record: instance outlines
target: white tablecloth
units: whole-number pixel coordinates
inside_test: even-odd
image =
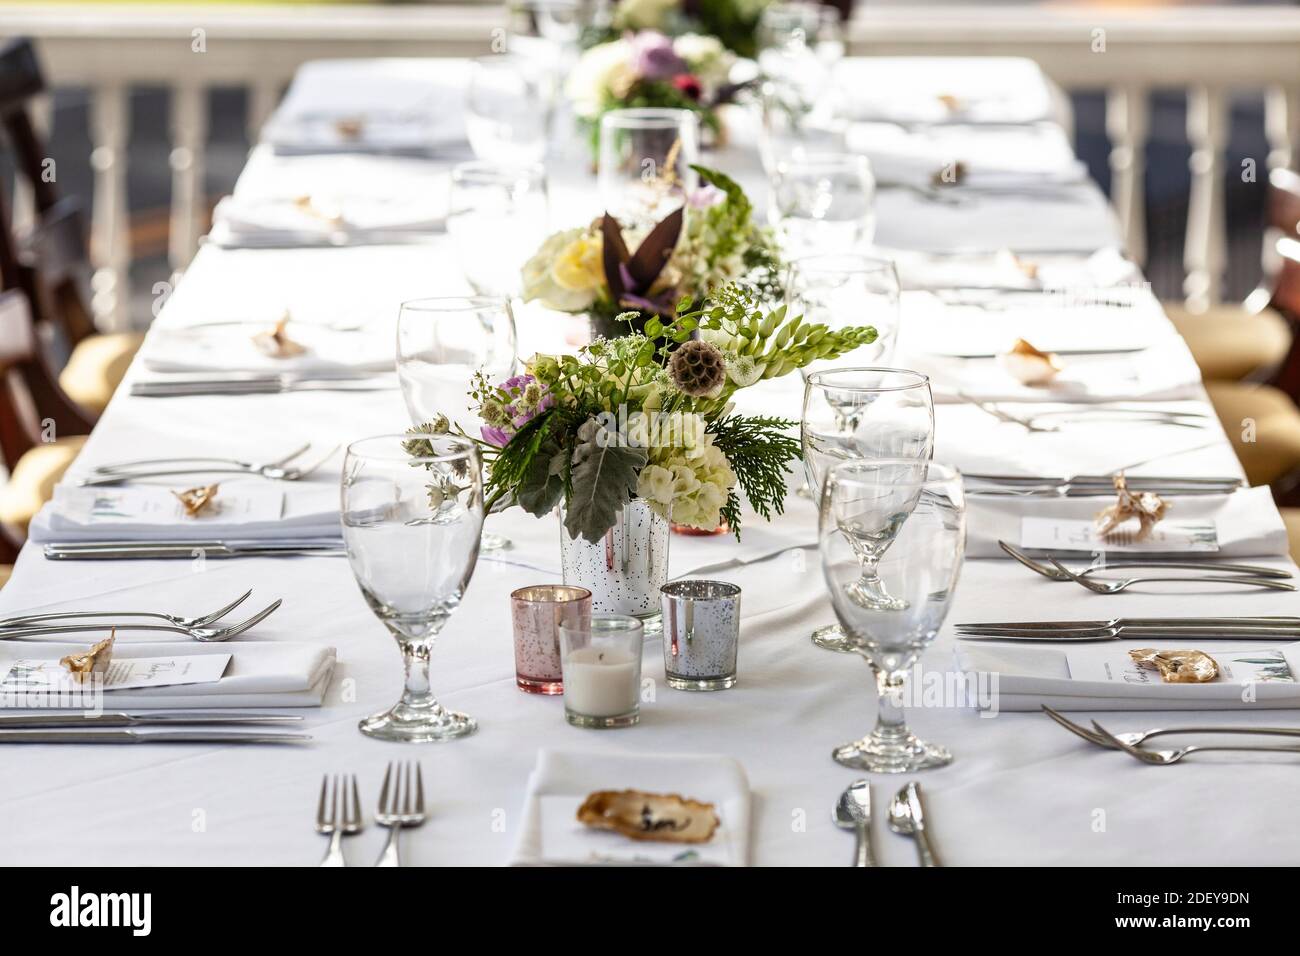
[[[401,757],[421,760],[431,819],[403,836],[404,856],[412,864],[500,864],[507,859],[522,826],[524,787],[540,748],[617,752],[725,754],[741,761],[754,791],[751,855],[754,864],[842,865],[850,859],[851,840],[831,824],[830,810],[842,787],[860,775],[833,762],[831,748],[868,732],[874,717],[872,680],[864,661],[819,650],[807,640],[811,627],[833,618],[814,547],[814,506],[792,495],[785,515],[767,528],[751,522],[741,549],[729,538],[673,537],[671,573],[682,576],[700,568],[744,587],[744,610],[738,686],[717,694],[683,693],[665,686],[658,638],[646,643],[645,673],[659,688],[635,729],[596,733],[567,726],[559,699],[523,694],[515,687],[507,594],[519,586],[558,579],[558,524],[511,512],[488,521],[516,545],[502,556],[484,555],[466,595],[433,654],[433,684],[442,702],[478,718],[480,733],[446,745],[413,747],[375,742],[357,732],[357,720],[396,701],[402,683],[397,648],[363,601],[344,558],[53,563],[28,546],[0,597],[1,613],[151,584],[158,608],[191,609],[198,574],[214,607],[248,587],[285,603],[250,639],[313,641],[338,648],[338,671],[321,709],[306,711],[305,728],[316,741],[302,748],[8,746],[0,782],[0,811],[7,823],[0,862],[56,864],[313,864],[325,850],[311,826],[322,773],[357,772],[366,805],[374,805],[386,762]],[[1281,864],[1300,857],[1300,830],[1293,826],[1294,762],[1203,759],[1170,770],[1144,767],[1122,754],[1093,749],[1035,713],[981,716],[969,706],[917,706],[908,715],[916,732],[952,748],[954,764],[922,774],[936,843],[949,864]],[[386,336],[402,299],[465,290],[442,236],[426,244],[323,249],[201,250],[157,326],[280,311],[372,319]],[[135,398],[121,390],[69,474],[73,479],[100,461],[221,449],[256,458],[309,439],[322,447],[408,425],[398,391],[159,399]],[[926,672],[953,668],[952,622],[1206,613],[1294,614],[1295,595],[1225,593],[1188,597],[1141,593],[1105,597],[1036,577],[1008,560],[970,560],[946,629],[921,662]],[[1207,433],[1190,433],[1184,454],[1145,470],[1208,474],[1240,473],[1227,442],[1214,424]],[[559,225],[582,221],[595,192],[582,164],[555,165],[553,216]],[[942,405],[936,410],[941,446],[958,430],[971,446],[994,446],[1003,426],[963,405]],[[885,864],[915,865],[914,846],[876,822],[876,855]],[[751,399],[797,416],[797,382],[787,379]],[[385,835],[373,824],[345,846],[354,862],[370,863]],[[754,159],[729,151],[706,160],[753,179]],[[1115,730],[1157,726],[1171,714],[1110,715]],[[1280,712],[1215,714],[1224,723],[1281,722]],[[879,775],[874,778],[879,806],[905,780]],[[1193,822],[1227,814],[1232,825],[1202,827],[1188,840]],[[308,484],[328,487],[338,476],[320,473]],[[315,176],[326,160],[310,158]]]

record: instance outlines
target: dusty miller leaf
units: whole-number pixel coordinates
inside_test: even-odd
[[[646,449],[621,445],[617,432],[604,427],[593,417],[580,426],[572,458],[571,478],[572,490],[568,503],[565,525],[571,538],[582,537],[591,542],[598,542],[614,524],[619,511],[632,497],[635,492],[639,472],[647,462]]]

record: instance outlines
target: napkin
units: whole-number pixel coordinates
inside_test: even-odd
[[[439,199],[400,197],[335,196],[303,192],[296,196],[251,198],[225,197],[215,207],[211,240],[224,248],[313,245],[340,245],[369,241],[392,242],[402,238],[413,238],[443,229],[446,204]]]
[[[1004,711],[1034,711],[1044,705],[1064,711],[1154,711],[1300,708],[1300,682],[1262,681],[1251,683],[1248,695],[1240,681],[1219,680],[1201,684],[1168,684],[1158,680],[1146,684],[1071,679],[1070,658],[1078,662],[1123,656],[1131,643],[1108,642],[1070,648],[1052,646],[995,644],[978,641],[961,641],[956,652],[957,667],[963,672],[997,674],[996,685],[987,681],[991,693],[981,696],[980,708]],[[1240,641],[1230,643],[1173,638],[1143,640],[1155,647],[1188,647],[1223,656],[1266,647],[1281,653],[1293,675],[1300,675],[1300,644]]]
[[[64,484],[56,486],[53,496],[32,522],[28,535],[34,542],[221,540],[255,541],[314,540],[338,540],[341,536],[338,490],[323,485],[297,484],[289,492],[280,484],[248,479],[223,481],[215,500],[216,512],[185,517],[170,489],[149,486],[80,487]],[[176,491],[195,486],[202,481],[221,480],[221,476],[177,475],[172,479]]]
[[[221,680],[211,683],[106,691],[102,701],[104,710],[139,709],[197,709],[320,706],[337,661],[335,648],[298,642],[268,642],[236,641],[213,644],[184,641],[146,643],[132,640],[125,631],[111,650],[114,658],[148,658],[230,653],[231,659]],[[58,659],[75,652],[84,652],[89,644],[34,640],[0,642],[0,674],[18,659]],[[60,707],[56,697],[41,701],[39,696],[25,693],[8,698],[0,694],[0,707]]]
[[[1041,254],[1018,258],[1008,250],[962,255],[933,255],[922,252],[898,252],[894,257],[901,287],[905,289],[1027,289],[1098,290],[1142,281],[1141,271],[1116,248],[1108,247],[1086,255],[1075,253]],[[1027,275],[1022,266],[1032,264],[1034,275]]]
[[[1163,523],[1212,523],[1216,530],[1218,549],[1212,556],[1233,557],[1282,555],[1288,554],[1287,532],[1268,487],[1256,487],[1225,495],[1170,497],[1171,506]],[[1027,517],[1066,519],[1090,519],[1114,499],[1109,497],[1061,498],[997,497],[967,495],[967,558],[1007,557],[996,542],[1000,539],[1019,546],[1023,521]],[[1126,549],[1105,545],[1107,553],[1117,554]],[[1089,550],[1104,550],[1102,545]]]
[[[321,375],[344,375],[367,372],[390,372],[394,369],[393,341],[377,329],[371,334],[321,325],[315,326],[306,319],[287,323],[285,334],[305,350],[300,354],[279,358],[266,354],[253,340],[255,335],[274,329],[274,320],[261,325],[251,323],[205,325],[191,328],[158,328],[151,335],[143,358],[146,369],[157,372],[240,372]]]
[[[1028,124],[1056,118],[1055,89],[1034,61],[1023,58],[1001,57],[852,57],[841,60],[835,68],[835,80],[843,114],[861,120],[875,119],[906,123]]]
[[[743,766],[726,756],[662,755],[556,751],[542,748],[527,784],[522,832],[511,858],[511,865],[669,864],[684,853],[693,850],[691,862],[727,866],[747,866],[750,822],[750,792]],[[672,794],[713,804],[721,823],[710,842],[696,845],[632,841],[616,833],[593,830],[576,821],[576,812],[587,796],[594,791],[636,789],[655,793]]]

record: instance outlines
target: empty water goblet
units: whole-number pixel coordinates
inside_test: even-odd
[[[851,252],[819,254],[798,258],[791,264],[786,285],[786,303],[790,314],[803,316],[807,322],[823,324],[832,329],[865,324],[877,329],[877,339],[834,361],[814,363],[801,370],[805,375],[836,366],[887,365],[892,358],[898,337],[900,321],[900,285],[895,265],[891,260]]]
[[[846,154],[813,154],[779,163],[770,178],[769,218],[778,232],[783,249],[791,257],[830,252],[840,252],[864,248],[870,244],[875,232],[875,181],[866,156]]]
[[[466,93],[466,133],[475,156],[480,159],[503,164],[521,164],[540,163],[546,156],[548,132],[554,97],[554,76],[543,64],[529,58],[509,53],[500,53],[475,59],[472,63]]]
[[[457,164],[451,171],[446,228],[466,279],[478,295],[509,297],[517,294],[521,285],[522,266],[546,238],[549,215],[546,174],[542,165],[510,165],[480,161]]]
[[[600,119],[597,175],[599,195],[605,210],[627,227],[649,227],[680,206],[696,189],[698,178],[691,166],[698,163],[698,123],[696,115],[690,110],[663,108],[612,109]]]

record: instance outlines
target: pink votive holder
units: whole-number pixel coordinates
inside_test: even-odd
[[[588,590],[577,586],[547,584],[524,587],[511,592],[511,602],[517,687],[526,692],[549,695],[563,694],[562,664],[559,635],[561,626],[582,630],[590,626],[592,593]]]

